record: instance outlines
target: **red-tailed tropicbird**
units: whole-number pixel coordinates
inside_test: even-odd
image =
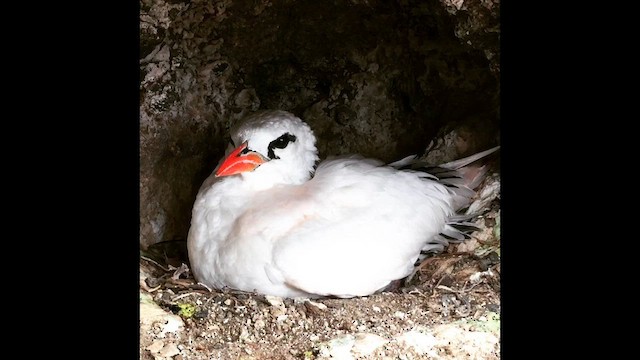
[[[422,251],[440,251],[451,241],[463,240],[469,228],[468,216],[457,212],[468,205],[476,187],[484,176],[486,169],[466,165],[496,151],[498,147],[436,167],[425,168],[411,156],[391,164],[355,155],[329,158],[317,164],[316,138],[308,125],[292,114],[284,111],[263,111],[247,117],[231,129],[232,142],[225,157],[202,185],[194,203],[188,239],[188,248],[191,270],[197,281],[211,288],[228,288],[284,297],[320,297],[324,296],[349,297],[369,295],[410,274]]]

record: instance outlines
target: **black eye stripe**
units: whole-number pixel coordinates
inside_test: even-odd
[[[271,159],[278,159],[280,158],[274,154],[274,149],[283,149],[287,147],[290,142],[296,142],[296,137],[290,133],[286,133],[269,143],[268,148],[268,157]]]

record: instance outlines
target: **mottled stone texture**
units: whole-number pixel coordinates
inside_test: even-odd
[[[390,161],[430,148],[434,160],[468,154],[499,143],[499,2],[490,0],[319,1],[315,0],[245,1],[233,0],[209,1],[141,0],[140,171],[140,242],[143,248],[160,241],[186,238],[193,201],[200,183],[214,168],[226,145],[227,131],[234,121],[255,110],[271,108],[291,111],[308,122],[317,133],[320,156],[356,152]]]

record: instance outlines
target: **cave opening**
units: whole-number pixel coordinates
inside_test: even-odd
[[[357,153],[389,161],[441,147],[440,157],[463,156],[500,144],[499,3],[490,1],[410,0],[387,1],[365,0],[337,1],[213,1],[141,0],[140,66],[141,70],[140,131],[140,244],[143,249],[164,242],[185,242],[190,222],[191,208],[200,184],[212,171],[225,149],[230,126],[244,116],[260,109],[278,109],[290,111],[310,124],[317,137],[320,158],[336,154]]]

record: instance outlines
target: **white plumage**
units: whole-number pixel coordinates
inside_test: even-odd
[[[348,297],[369,295],[410,274],[422,250],[442,250],[448,243],[448,239],[460,240],[464,235],[453,226],[469,217],[456,215],[456,211],[467,205],[473,192],[462,183],[476,182],[484,173],[472,176],[473,180],[449,177],[459,168],[494,151],[497,147],[469,158],[433,169],[440,178],[426,172],[400,169],[419,165],[409,157],[388,166],[379,161],[358,156],[337,157],[323,161],[314,169],[318,159],[314,136],[309,126],[290,113],[282,111],[264,111],[248,117],[232,129],[231,135],[234,145],[228,149],[227,155],[201,187],[194,204],[188,240],[188,247],[191,269],[197,281],[214,288],[230,288],[285,297],[312,297],[327,296]]]

